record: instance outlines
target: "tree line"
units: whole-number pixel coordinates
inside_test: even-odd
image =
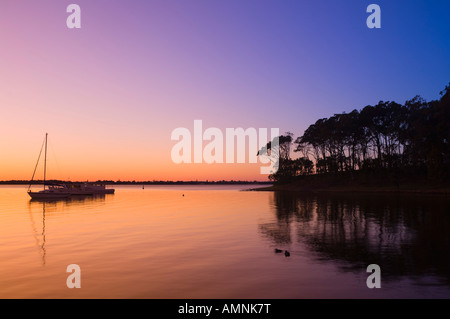
[[[279,182],[295,180],[299,176],[318,174],[336,174],[350,172],[369,172],[373,173],[394,172],[398,174],[410,174],[436,180],[444,180],[450,178],[450,83],[441,93],[441,99],[428,102],[419,96],[407,101],[403,104],[381,101],[375,105],[368,105],[360,110],[354,110],[349,113],[342,113],[318,120],[304,131],[303,135],[294,139],[293,134],[288,132],[278,138],[278,147],[279,155],[277,172],[269,176],[271,180]],[[258,155],[264,155],[271,151],[274,140],[259,151]],[[291,157],[292,153],[300,154],[295,158]]]

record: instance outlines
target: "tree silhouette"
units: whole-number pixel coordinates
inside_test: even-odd
[[[305,175],[318,174],[336,174],[358,172],[377,174],[403,175],[410,174],[425,177],[432,180],[447,180],[450,176],[450,83],[441,93],[441,99],[427,102],[418,95],[403,105],[390,101],[381,101],[375,105],[367,105],[359,111],[355,109],[349,113],[335,114],[328,118],[323,118],[318,120],[304,131],[303,135],[293,139],[293,134],[289,132],[279,137],[279,171],[268,178],[277,182],[285,182],[293,180]],[[271,149],[271,141],[257,153],[261,155]],[[291,158],[292,143],[296,144],[292,151],[301,155],[296,159]]]

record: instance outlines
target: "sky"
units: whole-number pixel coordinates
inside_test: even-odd
[[[381,100],[403,103],[417,95],[429,100],[439,99],[439,93],[450,81],[450,2],[446,0],[303,1],[299,0],[70,0],[1,0],[0,9],[0,180],[30,179],[45,135],[49,133],[48,156],[48,178],[67,180],[268,180],[260,171],[261,163],[174,163],[170,152],[177,142],[171,139],[172,130],[183,127],[194,133],[194,120],[202,120],[203,128],[215,127],[225,132],[226,128],[278,128],[281,134],[290,130],[296,138],[318,119],[376,104]],[[381,7],[381,29],[368,29],[366,7],[373,2]],[[81,29],[70,29],[65,22],[70,14],[65,10],[73,2],[81,8]],[[36,178],[42,178],[41,165]]]

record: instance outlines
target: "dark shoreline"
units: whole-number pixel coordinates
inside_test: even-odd
[[[253,188],[249,190],[254,191],[277,191],[290,192],[325,193],[365,193],[404,194],[427,194],[446,195],[450,195],[450,188],[421,188],[412,188],[402,187],[398,188],[392,187],[341,187],[319,188],[310,188],[294,187],[286,185],[274,185],[269,187]]]
[[[376,178],[364,178],[361,176],[353,178],[345,178],[342,176],[306,176],[297,180],[287,183],[279,183],[266,187],[265,186],[250,189],[253,191],[280,191],[293,192],[316,193],[373,193],[396,194],[427,194],[450,195],[450,182],[438,182],[419,178],[403,179],[391,179],[387,176],[383,176]]]

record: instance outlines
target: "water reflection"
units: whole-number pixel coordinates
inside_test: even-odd
[[[53,206],[66,206],[83,205],[95,202],[98,203],[105,202],[106,196],[114,196],[111,194],[97,194],[95,195],[81,195],[68,197],[64,198],[50,199],[29,199],[29,205],[31,206],[34,204],[46,204],[44,203],[50,204]]]
[[[33,217],[32,211],[30,208],[28,211],[31,223],[32,224],[33,234],[35,240],[36,246],[37,246],[42,259],[42,265],[45,266],[46,258],[45,260],[46,255],[45,242],[45,202],[43,202],[42,205],[42,230],[41,234],[39,234],[38,229],[38,227]]]
[[[46,213],[61,212],[68,206],[83,206],[95,203],[96,205],[104,203],[107,196],[114,196],[109,194],[97,194],[99,195],[79,196],[75,196],[67,198],[55,199],[30,199],[28,203],[28,212],[30,219],[36,246],[38,249],[42,259],[42,266],[45,266],[46,262],[46,246],[45,248],[46,240]],[[37,213],[41,213],[42,222],[40,227],[33,216],[35,212]]]
[[[306,245],[310,251],[325,262],[332,261],[345,271],[360,271],[372,263],[379,264],[383,272],[383,279],[394,279],[404,276],[412,277],[433,274],[443,278],[442,284],[450,285],[450,199],[441,197],[370,195],[345,195],[341,194],[329,195],[309,195],[285,192],[273,193],[274,221],[260,224],[259,227],[261,234],[271,239],[276,245],[301,243]]]

